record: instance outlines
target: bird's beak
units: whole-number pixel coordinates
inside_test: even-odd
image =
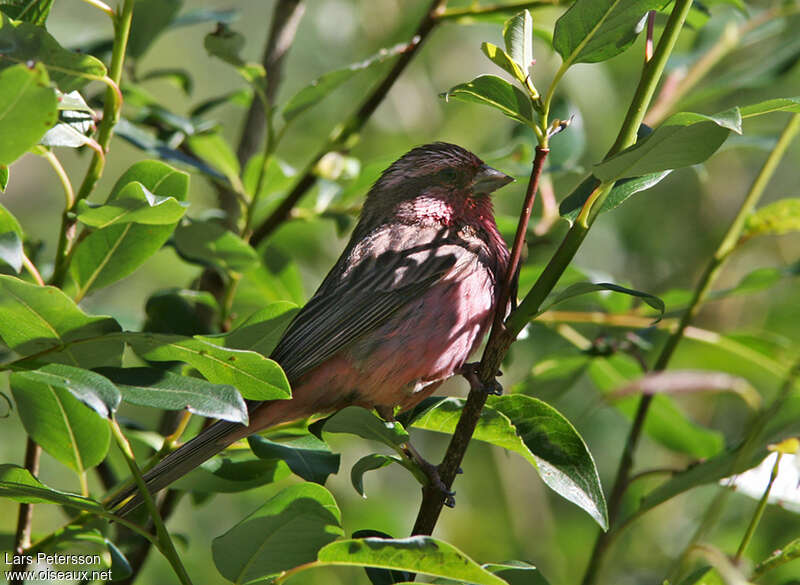
[[[488,194],[502,187],[515,180],[514,178],[484,164],[475,175],[472,185],[472,191],[477,194]]]

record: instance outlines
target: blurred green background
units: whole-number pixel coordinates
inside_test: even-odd
[[[681,170],[597,221],[574,263],[595,280],[615,282],[659,295],[673,288],[691,288],[713,252],[766,154],[765,148],[785,124],[785,114],[745,122],[745,138],[734,138],[705,165]],[[450,87],[496,69],[478,50],[482,40],[501,45],[501,19],[495,22],[449,23],[437,29],[368,123],[350,154],[363,164],[393,160],[413,146],[436,140],[458,143],[521,179],[495,195],[496,207],[509,242],[529,170],[507,156],[514,124],[494,111],[437,97]],[[458,507],[444,512],[435,533],[481,562],[523,558],[538,566],[554,585],[579,582],[598,528],[586,514],[549,491],[523,459],[483,444],[472,444],[456,483]],[[417,0],[311,0],[287,59],[278,104],[326,71],[364,59],[381,48],[408,40],[429,3]],[[552,141],[554,153],[563,147],[567,161],[550,176],[560,201],[611,145],[634,89],[642,63],[643,42],[641,38],[630,50],[609,62],[572,67],[560,88],[574,126]],[[501,383],[543,398],[564,413],[580,431],[596,460],[606,491],[610,488],[629,424],[616,408],[606,403],[587,375],[549,383],[532,376],[532,368],[551,357],[577,356],[579,351],[543,325],[534,325],[513,349]],[[655,509],[625,532],[611,551],[601,582],[618,585],[660,583],[700,519],[717,488],[705,486]],[[327,483],[342,509],[346,533],[370,527],[399,537],[409,534],[420,498],[419,484],[396,465],[365,476],[368,499],[361,499],[349,485],[349,467],[371,447],[354,439],[338,437],[331,447],[343,453],[341,472]],[[138,75],[156,68],[185,67],[195,80],[191,97],[166,80],[142,83],[169,110],[185,115],[201,101],[244,86],[232,67],[207,56],[202,39],[214,26],[208,23],[167,30],[136,64]],[[800,310],[797,281],[789,277],[765,291],[709,303],[696,324],[716,332],[766,333],[796,353],[800,331]],[[198,583],[223,582],[210,557],[210,542],[295,478],[247,492],[218,496],[200,508],[184,497],[168,526],[190,542],[182,557]],[[188,286],[200,270],[179,260],[172,247],[165,247],[130,277],[87,298],[81,305],[89,312],[114,315],[126,329],[141,328],[146,298],[159,289]],[[58,181],[44,160],[29,154],[11,167],[10,183],[1,201],[20,219],[28,235],[43,240],[43,258],[53,255],[63,199]],[[277,154],[291,166],[301,170],[337,121],[342,120],[391,65],[385,64],[362,72],[305,115],[290,129]],[[289,222],[270,240],[296,263],[306,298],[313,292],[347,241],[331,220],[316,218]],[[800,95],[800,49],[767,84],[744,83],[724,95],[701,95],[685,109],[707,113],[772,97]],[[729,287],[756,268],[788,266],[800,258],[800,237],[796,234],[748,241],[731,259],[716,287]],[[47,28],[66,47],[80,47],[110,36],[108,18],[81,1],[56,1]],[[185,0],[182,11],[200,8],[235,9],[238,16],[230,27],[246,36],[245,58],[260,61],[274,2]],[[673,361],[674,367],[718,369],[747,377],[764,396],[775,393],[780,380],[709,346],[686,340]],[[716,396],[681,398],[676,401],[695,422],[723,432],[728,443],[738,440],[747,411],[736,399]],[[763,69],[786,39],[773,32],[744,45],[720,63],[708,78]],[[800,517],[771,505],[747,555],[758,560],[800,533]],[[670,66],[673,70],[690,61],[693,53],[719,34],[724,23],[743,18],[721,2],[712,6],[712,20],[700,31],[686,30]],[[712,538],[724,551],[733,552],[757,503],[734,493]],[[102,201],[118,176],[133,162],[149,157],[121,138],[114,138],[104,175],[91,200]],[[764,202],[797,195],[800,144],[794,144],[770,185]],[[0,461],[22,464],[25,436],[15,412],[0,421]],[[636,460],[636,469],[683,466],[690,460],[645,438]],[[368,583],[362,570],[339,568],[303,573],[290,582],[300,584]],[[566,226],[563,221],[542,238],[530,237],[528,262],[534,265],[549,258]],[[214,189],[202,176],[192,176],[189,217],[216,206]],[[40,477],[45,484],[65,489],[78,489],[73,474],[44,454]],[[245,109],[230,104],[212,112],[230,143],[236,145]],[[536,40],[535,82],[545,87],[560,62],[543,41]],[[154,552],[137,583],[159,585],[173,580],[166,562]],[[442,436],[414,430],[415,443],[430,460],[438,460],[446,445]],[[82,175],[90,156],[63,148],[57,153],[75,183]],[[0,533],[14,533],[17,507],[4,499],[0,501]],[[37,511],[34,532],[43,534],[62,523],[57,513]],[[537,27],[549,31],[562,9],[548,8],[533,13]],[[785,583],[800,572],[796,561],[764,579],[763,583]],[[156,413],[131,408],[122,412],[152,427]],[[578,327],[586,338],[618,333],[595,326]],[[450,381],[440,393],[465,395],[465,381]],[[257,301],[249,297],[236,306],[242,319]],[[312,208],[320,193],[312,190],[305,200]],[[749,2],[753,12],[768,2]],[[586,148],[574,151],[583,136]]]

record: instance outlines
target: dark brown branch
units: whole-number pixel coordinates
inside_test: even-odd
[[[419,25],[406,50],[402,52],[392,68],[380,84],[370,93],[356,112],[342,125],[335,128],[324,145],[313,158],[292,190],[264,222],[256,228],[249,241],[255,247],[266,238],[289,217],[292,210],[309,189],[315,184],[316,180],[313,170],[320,159],[332,149],[347,142],[352,137],[357,134],[378,107],[394,84],[409,64],[426,39],[440,21],[439,17],[446,4],[446,0],[434,0]]]
[[[274,9],[270,29],[265,46],[262,61],[266,74],[266,87],[265,94],[268,102],[273,103],[282,78],[284,59],[293,42],[300,21],[305,10],[305,6],[302,0],[278,0]],[[243,123],[237,153],[239,164],[243,169],[249,159],[262,148],[266,129],[265,111],[261,100],[254,98]],[[236,225],[240,215],[240,206],[236,194],[224,185],[217,185],[217,197],[220,208],[225,212],[226,222],[229,228],[237,232]]]
[[[550,149],[537,147],[529,182],[512,249],[507,273],[503,282],[495,312],[495,318],[488,342],[478,369],[478,379],[486,388],[490,387],[505,356],[514,339],[506,330],[503,322],[513,286],[514,280],[524,244],[532,208],[543,166]],[[449,491],[453,483],[475,429],[489,393],[483,388],[473,388],[470,392],[444,458],[439,468],[440,477]],[[444,499],[442,491],[432,486],[423,488],[423,498],[413,530],[412,535],[431,535],[443,507]]]
[[[33,515],[33,504],[27,503],[22,503],[19,507],[18,521],[15,539],[15,553],[20,556],[30,545]],[[24,467],[36,478],[39,473],[39,465],[41,453],[41,447],[29,437],[26,444],[25,458]],[[23,561],[22,563],[15,563],[12,567],[12,572],[23,572],[27,567],[27,562]],[[9,585],[23,584],[22,579],[9,580]]]

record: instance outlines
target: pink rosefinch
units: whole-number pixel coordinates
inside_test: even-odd
[[[314,295],[293,320],[271,356],[283,367],[293,391],[292,399],[249,403],[250,426],[225,421],[217,422],[165,458],[145,476],[151,491],[158,491],[236,441],[273,425],[355,405],[376,409],[390,418],[395,408],[410,409],[430,394],[445,380],[458,371],[481,342],[492,321],[499,288],[507,269],[509,251],[497,229],[489,194],[514,179],[484,164],[477,156],[454,144],[435,143],[415,148],[390,166],[369,192],[358,223],[344,252]],[[124,507],[123,512],[138,504],[137,497]]]

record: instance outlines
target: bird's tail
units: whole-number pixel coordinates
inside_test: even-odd
[[[228,446],[248,434],[247,428],[239,423],[220,421],[212,425],[176,450],[168,455],[144,475],[144,479],[150,493],[154,494],[188,473],[216,454],[222,451]],[[117,495],[107,504],[107,508],[114,511],[118,515],[125,515],[144,502],[135,485]]]

